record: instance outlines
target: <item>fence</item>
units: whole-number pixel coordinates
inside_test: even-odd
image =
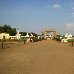
[[[20,40],[0,40],[0,49],[4,49],[16,46],[23,44],[25,44],[25,41],[23,40],[24,41]]]

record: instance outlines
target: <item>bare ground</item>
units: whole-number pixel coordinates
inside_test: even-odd
[[[21,45],[19,44],[16,45],[12,44],[12,47],[4,49],[0,49],[0,74],[74,74],[74,47],[72,47],[68,44],[64,44],[56,42],[56,41],[49,40],[46,40],[42,41],[33,43],[25,44],[26,45],[22,44]]]

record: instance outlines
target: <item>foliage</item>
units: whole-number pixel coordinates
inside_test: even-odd
[[[74,42],[74,39],[68,39],[68,42]]]
[[[57,35],[55,39],[54,37],[54,40],[61,42],[60,36],[61,38],[62,36],[61,35]]]
[[[31,32],[32,35],[36,37],[39,36],[35,33]]]
[[[21,36],[26,36],[27,34],[27,32],[20,32]]]
[[[26,36],[27,35],[27,32],[20,32],[21,36]],[[31,34],[36,37],[37,37],[37,34],[33,32],[30,33],[28,33],[30,37],[31,35]]]
[[[15,34],[17,33],[15,28],[12,28],[11,33],[10,35],[13,36],[17,35]]]
[[[37,37],[32,38],[33,40],[33,42],[38,42],[39,41]]]
[[[72,39],[68,39],[68,43],[69,41],[73,47],[74,39],[74,38]]]
[[[15,28],[11,28],[11,27],[12,26],[8,25],[4,24],[6,25],[0,26],[0,33],[9,33],[11,37],[12,36],[15,36],[16,34],[17,33]],[[37,34],[33,32],[29,33],[27,33],[31,36],[32,33],[33,35],[33,36],[37,37]],[[21,36],[26,36],[27,32],[20,32]]]
[[[41,41],[42,40],[41,37],[37,40]]]
[[[58,37],[59,37],[59,38],[63,36],[59,35],[55,36]]]
[[[0,26],[0,33],[8,33],[12,36],[16,35],[16,33],[17,33],[15,28],[11,28],[11,27],[12,26],[8,25],[5,24],[4,26]]]
[[[61,41],[60,37],[56,37],[55,40],[61,42]]]
[[[29,36],[31,36],[31,33],[28,33]]]

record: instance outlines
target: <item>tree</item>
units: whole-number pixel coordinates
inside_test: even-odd
[[[11,31],[10,35],[13,36],[17,35],[15,34],[17,33],[15,28],[14,27]]]
[[[55,39],[57,41],[61,42],[61,38],[59,37],[63,37],[61,35],[57,35]]]
[[[74,39],[73,37],[72,39],[68,39],[68,43],[69,41],[73,47]]]
[[[4,32],[3,31],[3,27],[1,25],[0,27],[0,33]]]
[[[15,33],[17,33],[15,28],[11,28],[11,27],[12,26],[8,25],[5,24],[4,26],[0,26],[0,33],[8,33],[12,36],[13,34],[13,36],[17,34]]]
[[[36,37],[39,36],[35,33],[31,32],[32,35]]]
[[[21,36],[26,36],[27,34],[27,32],[20,32]]]

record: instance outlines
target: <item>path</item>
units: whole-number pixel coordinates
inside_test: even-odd
[[[59,43],[55,41],[49,40],[45,40],[47,41],[42,41],[28,44],[16,46],[11,48],[0,50],[0,74],[74,74],[74,47],[70,47],[69,45]]]

